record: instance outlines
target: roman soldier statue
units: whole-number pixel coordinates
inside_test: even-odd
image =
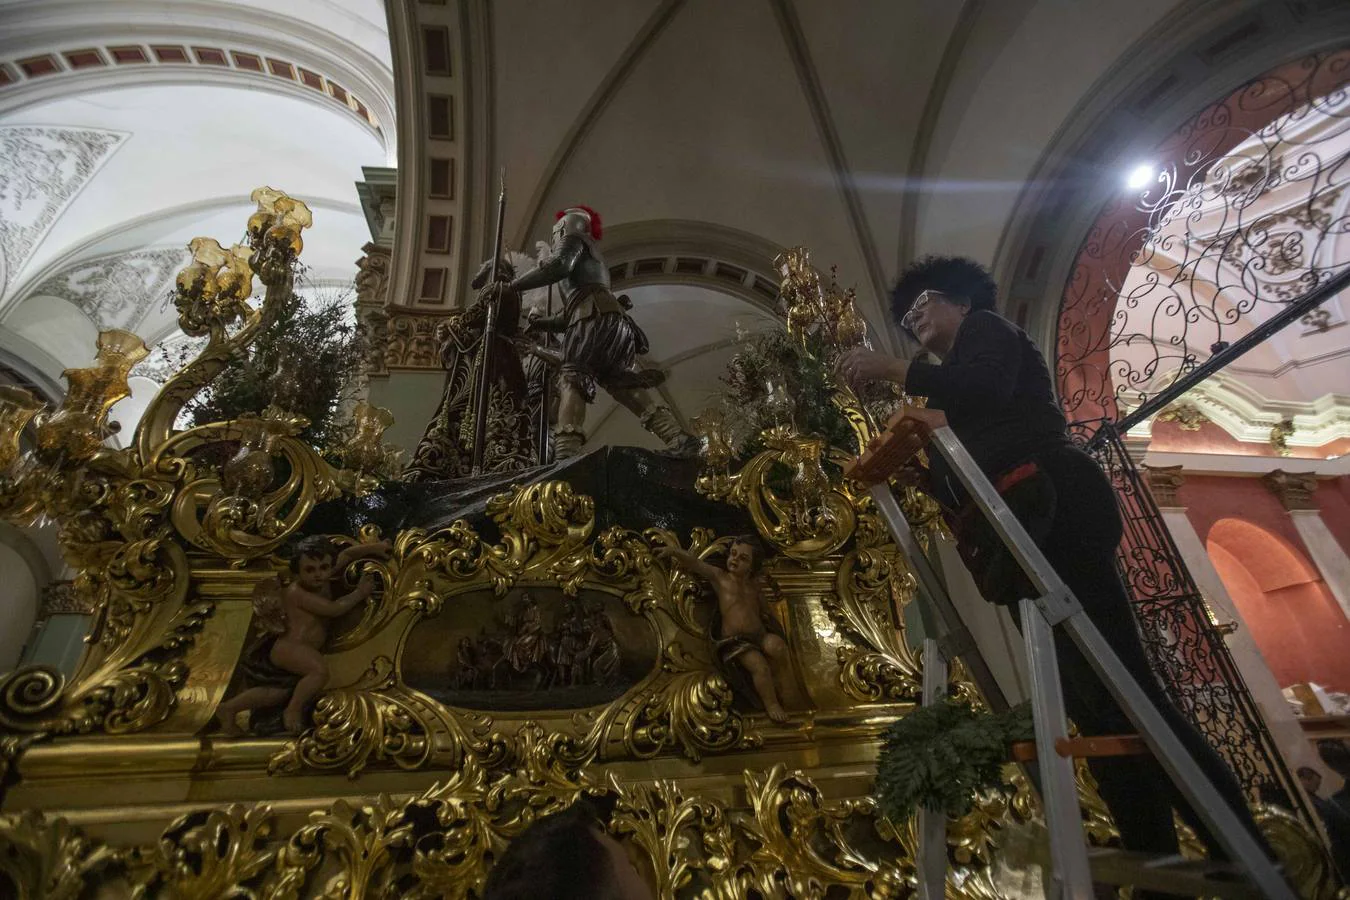
[[[550,251],[534,269],[518,276],[508,267],[498,265],[499,278],[504,278],[503,291],[514,294],[555,284],[560,285],[563,307],[559,314],[545,318],[532,313],[527,330],[561,334],[558,414],[554,432],[554,456],[559,459],[577,454],[585,441],[584,424],[587,404],[593,402],[598,386],[638,417],[641,424],[679,455],[696,454],[699,442],[683,430],[668,407],[658,404],[649,390],[662,382],[665,373],[638,369],[637,358],[649,352],[647,336],[628,314],[631,304],[626,296],[615,297],[611,292],[608,268],[597,245],[601,235],[600,215],[583,205],[558,212]],[[472,285],[481,289],[488,276],[490,261],[481,268]]]

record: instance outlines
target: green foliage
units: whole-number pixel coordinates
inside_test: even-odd
[[[738,432],[733,436],[738,457],[751,456],[761,448],[758,436],[761,430],[780,424],[791,423],[799,433],[820,435],[832,446],[856,452],[856,440],[848,422],[832,401],[833,391],[829,383],[829,350],[819,336],[809,336],[805,347],[782,329],[747,336],[740,342],[738,350],[721,379],[725,387],[721,394],[724,405],[734,412]]]
[[[1029,704],[1021,704],[999,715],[976,710],[967,704],[948,698],[934,705],[922,707],[892,724],[883,734],[884,742],[878,761],[875,795],[881,812],[896,822],[906,820],[921,807],[958,817],[969,812],[977,794],[1000,786],[1000,769],[1009,757],[1009,744],[1034,737]]]
[[[284,362],[302,385],[293,412],[306,416],[311,422],[299,437],[318,449],[332,446],[339,442],[344,423],[335,421],[338,404],[358,368],[360,351],[353,315],[353,292],[349,290],[320,291],[307,302],[297,292],[280,312],[272,326],[261,333],[249,350],[235,355],[226,371],[185,410],[193,425],[232,419],[244,414],[261,412],[272,401],[278,369]]]

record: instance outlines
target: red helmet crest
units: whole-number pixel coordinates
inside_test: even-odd
[[[585,213],[589,220],[589,231],[592,238],[597,241],[601,239],[602,233],[602,222],[600,214],[588,206],[582,205],[578,205],[556,212],[555,220],[562,219],[569,211],[580,211]]]

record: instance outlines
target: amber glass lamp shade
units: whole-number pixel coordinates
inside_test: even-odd
[[[357,403],[353,411],[354,431],[342,450],[345,467],[365,471],[375,470],[384,458],[386,451],[382,443],[383,434],[394,422],[394,416],[389,410],[362,402]]]
[[[0,474],[9,471],[18,460],[20,453],[20,439],[22,431],[44,404],[36,398],[28,390],[9,385],[0,385]]]
[[[67,369],[63,374],[68,384],[68,391],[59,409],[38,427],[38,442],[41,449],[48,452],[62,453],[69,459],[76,461],[86,460],[97,452],[107,435],[106,422],[108,414],[114,404],[131,393],[128,383],[129,371],[149,353],[142,339],[127,331],[115,329],[99,333],[95,366],[78,369]]]

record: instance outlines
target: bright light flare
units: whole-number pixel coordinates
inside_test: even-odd
[[[1129,174],[1126,181],[1126,186],[1130,189],[1135,190],[1143,188],[1153,180],[1156,174],[1153,166],[1146,163],[1136,166]]]

